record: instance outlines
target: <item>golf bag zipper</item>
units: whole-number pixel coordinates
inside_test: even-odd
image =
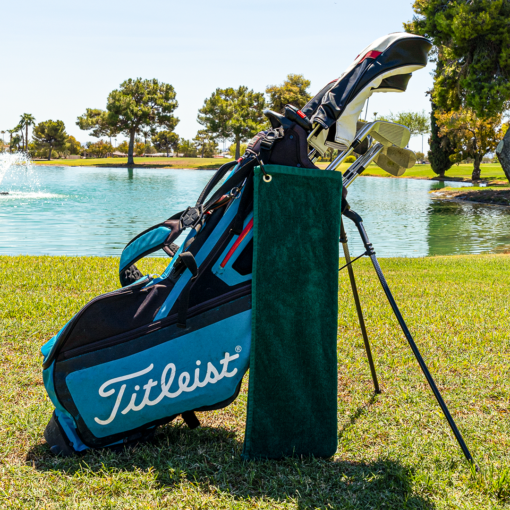
[[[163,328],[177,322],[178,313],[172,315],[158,321],[150,323],[128,332],[103,340],[72,349],[59,355],[57,361],[61,361],[73,358],[94,351],[98,351],[101,349],[113,347],[136,338],[158,331]],[[190,308],[189,313],[189,317],[193,317],[223,304],[251,294],[251,284],[244,287],[233,291]]]

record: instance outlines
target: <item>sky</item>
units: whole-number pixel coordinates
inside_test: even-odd
[[[156,79],[174,85],[179,106],[175,113],[180,121],[175,131],[182,137],[191,139],[201,127],[196,121],[198,109],[216,88],[246,86],[262,93],[268,85],[282,83],[289,73],[302,74],[311,81],[310,93],[314,94],[346,69],[363,48],[382,35],[403,31],[403,22],[412,20],[412,0],[259,0],[255,1],[235,0],[157,0],[133,1],[91,0],[84,2],[26,0],[22,2],[9,2],[3,5],[0,38],[2,53],[0,89],[0,130],[12,129],[22,113],[32,113],[38,122],[50,119],[64,121],[68,133],[82,142],[94,139],[76,126],[76,118],[88,108],[105,108],[108,94],[128,78]],[[380,115],[401,111],[431,111],[425,92],[431,87],[433,63],[426,68],[415,73],[405,93],[376,94],[369,100],[367,120],[371,120],[375,111]],[[414,137],[409,145],[414,151],[422,149],[422,137]]]

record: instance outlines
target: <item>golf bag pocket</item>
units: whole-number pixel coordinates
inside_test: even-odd
[[[251,296],[247,295],[212,307],[201,313],[192,310],[185,329],[178,328],[176,316],[147,324],[95,342],[83,343],[68,350],[61,350],[43,372],[46,389],[57,411],[55,417],[73,433],[66,433],[76,452],[78,442],[83,448],[108,446],[172,420],[178,415],[192,411],[203,411],[221,408],[232,402],[238,394],[243,377],[248,367],[251,335]],[[47,358],[76,318],[42,349]],[[77,315],[78,319],[84,316],[83,310]],[[102,320],[99,313],[98,322]]]

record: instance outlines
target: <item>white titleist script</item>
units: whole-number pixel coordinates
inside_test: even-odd
[[[150,394],[153,387],[158,386],[158,382],[150,378],[143,387],[145,391],[143,399],[140,404],[136,404],[136,400],[140,386],[136,384],[135,389],[128,404],[120,413],[124,415],[131,411],[141,411],[146,405],[151,406],[157,405],[164,397],[175,398],[183,392],[192,392],[198,387],[203,387],[209,384],[214,384],[225,377],[232,377],[238,372],[237,367],[228,373],[228,366],[229,362],[239,358],[239,353],[232,356],[227,352],[223,359],[218,362],[222,365],[222,372],[218,371],[212,363],[208,362],[205,378],[200,382],[200,368],[195,368],[194,381],[190,387],[191,375],[187,372],[182,372],[176,380],[176,367],[174,363],[167,364],[161,374],[160,383],[161,392],[154,400],[150,400]],[[106,389],[116,383],[143,376],[152,371],[155,365],[150,364],[145,370],[108,380],[99,387],[99,396],[108,397],[115,393],[115,388]],[[108,419],[102,420],[96,416],[94,420],[101,425],[107,425],[114,420],[121,405],[125,390],[127,385],[122,383],[112,411]],[[172,393],[171,388],[175,379],[177,383],[177,387]],[[202,361],[197,360],[195,365],[200,366]]]

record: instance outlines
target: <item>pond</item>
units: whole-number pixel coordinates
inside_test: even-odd
[[[65,167],[39,167],[28,164],[12,166],[6,169],[0,190],[9,194],[0,196],[0,254],[26,254],[119,256],[126,243],[140,232],[194,203],[199,194],[214,172],[186,170]],[[356,180],[349,189],[348,199],[351,207],[363,217],[367,231],[379,257],[404,256],[409,257],[507,251],[510,247],[510,210],[478,205],[435,201],[431,199],[429,192],[432,188],[451,184],[421,180],[362,177]],[[348,220],[346,226],[353,256],[363,251],[356,231]]]

